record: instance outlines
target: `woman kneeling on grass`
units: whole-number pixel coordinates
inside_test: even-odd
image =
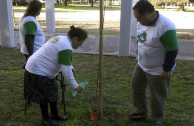
[[[57,36],[53,37],[49,40],[37,51],[28,59],[25,69],[24,82],[24,99],[32,101],[32,102],[40,104],[40,106],[42,117],[42,122],[50,126],[56,126],[56,124],[51,120],[58,120],[62,121],[67,120],[67,118],[60,115],[59,114],[57,108],[58,86],[56,82],[55,78],[60,71],[62,71],[62,73],[67,82],[75,89],[80,93],[82,91],[82,87],[78,85],[74,77],[75,72],[72,66],[72,53],[73,49],[78,49],[76,48],[80,47],[87,37],[87,32],[84,30],[80,28],[76,28],[73,26],[71,26],[67,36]],[[51,116],[49,116],[48,111],[48,103],[50,103]]]

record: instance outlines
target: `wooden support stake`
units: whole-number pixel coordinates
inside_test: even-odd
[[[102,89],[103,90],[102,88],[103,82],[102,83],[103,79],[103,30],[104,16],[103,7],[104,9],[103,5],[104,7],[104,0],[100,0],[100,26],[99,39],[100,43],[99,44],[99,119],[102,120],[103,114],[103,93]]]

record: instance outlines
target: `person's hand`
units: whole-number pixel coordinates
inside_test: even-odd
[[[79,94],[83,89],[80,85],[76,88],[76,90]]]
[[[72,69],[72,70],[74,77],[76,77],[76,73],[75,69]]]
[[[163,80],[168,79],[169,79],[170,73],[163,70],[162,69],[161,73],[160,77],[161,75],[161,79],[165,79]]]

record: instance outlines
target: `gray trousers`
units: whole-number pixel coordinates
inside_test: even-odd
[[[132,78],[132,84],[133,92],[134,104],[136,108],[136,112],[148,115],[147,100],[147,94],[146,90],[148,86],[149,87],[151,95],[151,102],[152,116],[152,120],[156,121],[164,119],[163,118],[163,110],[166,100],[168,88],[169,80],[162,80],[160,77],[160,75],[152,75],[147,73],[143,71],[139,65],[137,64],[134,70]]]

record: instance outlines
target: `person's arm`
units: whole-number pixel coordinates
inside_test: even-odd
[[[71,66],[72,62],[72,50],[63,50],[59,52],[58,55],[58,62],[61,66],[61,70],[64,77],[66,81],[70,84],[72,88],[76,89],[78,93],[82,91],[82,87],[78,85],[74,77],[72,70],[72,64]]]
[[[73,73],[71,67],[66,65],[61,65],[61,67],[62,73],[66,81],[70,84],[72,88],[76,89],[78,86],[78,85],[73,75]]]
[[[31,22],[28,22],[24,24],[24,28],[25,42],[26,47],[29,54],[29,56],[33,54],[34,40],[35,39],[36,25],[34,22],[30,21]]]
[[[71,64],[71,67],[74,77],[76,77],[76,72],[73,66]]]
[[[71,67],[66,65],[61,65],[61,67],[62,73],[66,81],[70,84],[72,88],[76,89],[78,93],[82,91],[82,87],[78,85],[74,77]]]
[[[29,54],[30,57],[33,53],[34,40],[35,36],[33,35],[25,35],[25,43],[27,50]]]
[[[163,70],[166,72],[167,72],[171,71],[175,64],[175,60],[177,56],[178,52],[178,48],[177,50],[171,51],[166,51],[164,62],[162,66],[163,66]]]
[[[164,79],[168,79],[170,75],[170,72],[175,65],[175,60],[178,53],[178,48],[177,50],[171,51],[167,51],[165,57],[164,62],[162,66],[163,66],[163,69],[161,73],[161,78]]]
[[[175,60],[178,53],[178,47],[179,49],[178,41],[176,33],[176,30],[171,30],[167,31],[162,35],[160,39],[166,51],[166,52],[163,65],[162,64],[163,70],[161,72],[161,78],[164,79],[168,79],[170,74],[169,72],[172,70],[175,65]]]

